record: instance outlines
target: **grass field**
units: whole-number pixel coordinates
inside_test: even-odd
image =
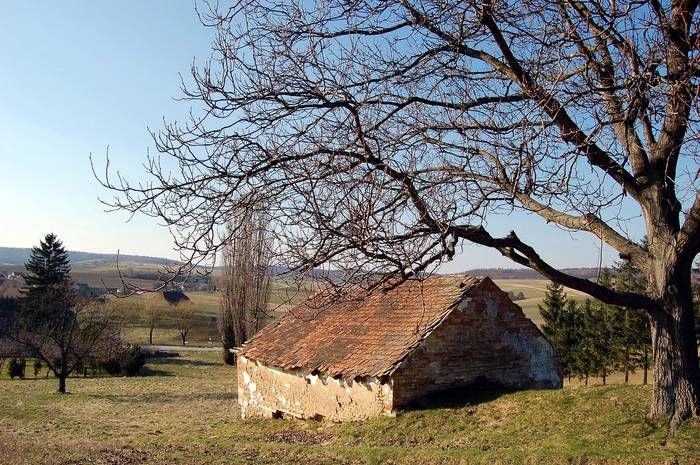
[[[493,280],[500,288],[506,292],[512,292],[516,295],[521,292],[527,298],[514,302],[522,308],[526,316],[539,326],[543,323],[538,307],[541,303],[546,293],[546,288],[549,283],[547,280],[531,280],[509,279]],[[578,302],[584,301],[589,296],[577,290],[565,288],[568,297]]]
[[[392,464],[538,464],[543,463],[566,464],[700,464],[700,421],[686,422],[670,439],[666,428],[645,423],[644,414],[651,397],[649,386],[611,386],[508,393],[474,392],[426,409],[400,412],[396,418],[383,417],[361,422],[342,424],[285,420],[239,420],[233,368],[222,365],[215,355],[199,354],[182,358],[149,360],[147,376],[128,378],[68,379],[69,395],[55,395],[55,379],[0,380],[0,464],[290,464],[295,463]]]
[[[140,344],[148,343],[149,328],[145,322],[144,318],[146,306],[157,306],[160,310],[161,318],[154,332],[154,344],[170,345],[175,344],[181,344],[180,336],[173,324],[171,315],[173,310],[158,294],[147,293],[119,299],[111,299],[122,307],[126,322],[124,337],[128,342]],[[217,325],[217,318],[219,310],[220,294],[217,292],[190,291],[186,292],[192,303],[193,321],[193,327],[188,337],[188,345],[199,346],[208,346],[210,338],[216,345],[219,337]],[[278,316],[286,312],[290,306],[302,301],[307,293],[294,291],[276,282],[273,286],[269,307],[269,313],[273,316]]]

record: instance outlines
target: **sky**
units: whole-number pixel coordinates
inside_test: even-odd
[[[90,154],[101,168],[108,152],[113,165],[131,180],[145,179],[142,164],[153,145],[147,128],[159,130],[165,121],[182,119],[192,104],[174,100],[180,93],[180,74],[187,75],[193,62],[201,62],[209,56],[212,31],[199,23],[192,1],[170,0],[129,1],[13,2],[0,0],[0,115],[0,247],[32,247],[48,232],[55,232],[70,250],[177,258],[168,230],[154,220],[139,215],[130,220],[124,212],[106,212],[98,197],[110,197],[93,176],[89,160]],[[488,225],[494,235],[506,234],[514,228],[522,239],[541,250],[543,257],[558,267],[597,267],[600,243],[590,235],[569,233],[547,225],[538,217],[521,214],[491,218]],[[479,267],[518,267],[491,249],[465,244],[453,261],[440,268],[444,272],[456,272]],[[611,264],[616,257],[611,249],[603,248],[604,263]]]

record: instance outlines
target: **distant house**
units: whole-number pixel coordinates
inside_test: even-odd
[[[176,305],[181,302],[190,300],[188,296],[178,289],[172,289],[170,290],[166,290],[162,291],[162,295],[166,302],[172,305]]]
[[[345,421],[392,413],[398,408],[430,394],[483,381],[520,389],[561,388],[562,380],[557,355],[538,329],[508,297],[488,278],[437,276],[421,281],[409,281],[386,293],[376,292],[365,298],[346,297],[340,300],[329,294],[319,293],[263,329],[237,352],[238,396],[243,417],[288,416]]]

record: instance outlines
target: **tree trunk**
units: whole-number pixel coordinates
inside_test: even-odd
[[[648,371],[649,365],[648,352],[646,348],[644,349],[643,362],[643,384],[646,385],[648,384]]]
[[[665,285],[662,307],[651,312],[651,331],[652,335],[654,371],[653,378],[653,398],[649,418],[668,421],[674,430],[683,420],[700,415],[700,379],[690,280],[688,275],[688,280],[680,279],[666,281],[673,284]]]
[[[59,377],[58,375],[59,381],[59,385],[58,392],[62,394],[65,394],[66,392],[66,378],[64,375],[60,375]]]

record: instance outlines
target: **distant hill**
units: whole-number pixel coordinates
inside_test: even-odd
[[[481,268],[477,269],[471,269],[463,273],[474,276],[487,276],[493,279],[546,279],[536,271],[526,268],[520,269],[498,268]],[[598,274],[598,268],[590,268],[583,267],[579,268],[565,268],[560,270],[566,273],[581,278],[588,279],[595,278]]]
[[[466,274],[474,276],[487,276],[493,279],[546,279],[532,269],[522,268],[517,269],[509,268],[475,268],[458,274]],[[72,265],[90,265],[94,264],[113,265],[117,263],[117,255],[76,251],[69,251],[69,257]],[[30,256],[31,249],[26,248],[0,247],[0,265],[11,266],[23,266]],[[164,258],[145,256],[119,254],[119,261],[124,264],[128,263],[159,266],[166,265],[174,265],[176,261]],[[560,270],[574,276],[587,279],[595,278],[598,274],[598,268],[578,267],[580,268],[567,268]],[[341,280],[340,272],[332,270],[319,270],[312,273],[317,277],[325,276],[332,281]],[[284,274],[287,270],[281,267],[273,266],[271,272],[274,277]],[[700,280],[700,274],[693,272],[694,280]],[[217,269],[222,268],[217,265]]]
[[[114,264],[117,260],[117,255],[76,251],[70,251],[68,252],[71,263],[75,265],[91,263]],[[31,253],[31,248],[26,248],[0,247],[0,265],[23,265],[28,259]],[[157,265],[174,264],[174,260],[162,258],[134,255],[125,255],[119,254],[119,262],[126,262]]]

